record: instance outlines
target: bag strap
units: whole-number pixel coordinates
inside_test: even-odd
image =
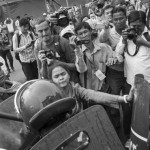
[[[128,44],[126,44],[125,48],[125,52],[126,51],[128,55],[133,57],[134,56],[138,53],[139,49],[139,46],[136,45],[136,49],[134,54],[130,54],[128,50]]]
[[[84,85],[86,89],[87,87],[87,72],[88,71],[84,72]],[[84,61],[86,65],[87,63],[87,59],[85,51],[83,54],[84,58]]]
[[[60,36],[56,35],[54,37],[54,46],[56,50],[56,51],[59,55],[61,57],[65,60],[66,60],[64,56],[63,50],[60,43]]]
[[[18,44],[18,49],[19,47],[21,38],[19,34],[19,33],[20,32],[16,33]]]
[[[149,43],[150,41],[150,36],[148,32],[146,32],[143,34],[145,38]]]
[[[29,34],[32,40],[34,40],[33,35],[33,33],[31,31]]]

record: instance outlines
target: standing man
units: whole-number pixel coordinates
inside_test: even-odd
[[[43,78],[48,78],[47,75],[47,69],[48,65],[50,65],[56,62],[56,61],[60,61],[69,67],[71,71],[71,78],[74,82],[78,82],[78,77],[75,65],[75,55],[73,50],[69,44],[68,40],[56,35],[53,35],[51,32],[51,26],[49,25],[49,21],[46,20],[42,18],[40,19],[39,19],[35,26],[36,30],[36,32],[38,35],[38,39],[35,44],[35,54],[37,61],[38,66],[39,76]]]
[[[149,30],[150,28],[150,0],[142,0],[142,3],[146,10],[146,25]]]
[[[19,26],[20,16],[18,16],[16,17],[15,26],[16,30],[19,30],[20,24]]]
[[[35,38],[33,33],[31,32],[29,32],[29,22],[26,18],[22,18],[19,23],[20,23],[20,31],[13,36],[13,48],[16,53],[19,53],[19,57],[21,62],[22,68],[23,71],[27,79],[27,81],[30,80],[39,78],[38,77],[38,72],[36,59],[34,53],[34,44]]]
[[[107,25],[105,29],[101,31],[100,40],[101,42],[105,42],[109,43],[113,50],[115,50],[116,46],[118,43],[121,37],[122,31],[126,29],[127,25],[126,24],[127,17],[126,16],[126,9],[120,6],[113,8],[113,22],[114,26],[115,27],[111,28]],[[120,64],[116,64],[107,68],[106,80],[109,85],[111,89],[111,94],[119,95],[121,92],[121,90],[123,94],[128,94],[131,86],[128,83],[127,85],[126,79],[124,76],[124,64],[122,63]],[[131,118],[132,110],[130,105],[128,104],[122,104],[123,114],[124,118],[123,119],[123,123],[124,131],[126,135],[127,138],[129,138],[130,130]],[[114,119],[115,126],[118,127],[119,127],[120,120],[116,119]],[[112,110],[112,114],[115,114],[115,110],[114,113]],[[119,115],[114,115],[117,116]]]

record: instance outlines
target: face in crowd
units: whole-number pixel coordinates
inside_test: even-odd
[[[60,87],[63,88],[67,86],[69,82],[70,78],[70,76],[68,72],[62,67],[60,66],[55,67],[52,71],[52,81]]]
[[[128,16],[131,12],[135,10],[134,6],[130,5],[128,8],[127,14]]]
[[[20,26],[20,27],[22,33],[27,33],[29,29],[29,24],[24,25]]]
[[[112,20],[112,12],[113,8],[109,8],[104,11],[104,16],[107,20],[111,22]]]
[[[121,30],[126,28],[126,14],[125,16],[124,12],[120,11],[119,12],[113,13],[113,22],[116,29]]]
[[[50,37],[51,33],[51,30],[49,25],[47,21],[45,21],[37,25],[36,26],[36,31],[38,35],[38,37],[44,41],[44,42],[48,42],[50,40],[51,36]]]
[[[79,39],[80,40],[86,40],[90,42],[91,40],[92,42],[92,29],[89,28],[91,27],[88,27],[89,26],[88,23],[84,23],[88,25],[87,27],[85,26],[87,25],[82,25],[82,27],[76,31],[77,36]]]

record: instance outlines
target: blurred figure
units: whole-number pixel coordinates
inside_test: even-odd
[[[6,32],[5,29],[2,29],[2,33],[0,35],[0,41],[1,47],[0,54],[3,58],[5,61],[5,63],[7,67],[8,72],[10,73],[11,72],[10,69],[11,67],[12,71],[14,71],[13,60],[13,59],[12,55],[10,51],[11,47],[11,45],[8,35],[4,33]],[[7,60],[8,59],[10,64],[10,68],[7,61]]]
[[[127,11],[127,15],[128,17],[130,13],[135,10],[135,6],[131,4],[131,5],[128,6]]]
[[[112,16],[113,6],[111,5],[106,5],[103,9],[103,14],[104,18],[110,22],[112,22]]]
[[[20,17],[21,16],[17,16],[16,19],[15,24],[16,30],[19,30],[20,24],[19,25]]]

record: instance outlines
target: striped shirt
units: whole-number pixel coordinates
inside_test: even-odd
[[[14,34],[13,39],[13,48],[15,52],[19,52],[19,54],[21,62],[29,63],[34,61],[36,60],[34,52],[34,47],[32,46],[28,48],[25,48],[26,45],[32,41],[32,39],[30,35],[30,32],[28,32],[27,36],[25,35],[20,31],[19,31],[20,41],[19,48],[18,45],[18,40],[17,36],[19,36],[16,34]],[[34,34],[33,37],[34,39]]]

